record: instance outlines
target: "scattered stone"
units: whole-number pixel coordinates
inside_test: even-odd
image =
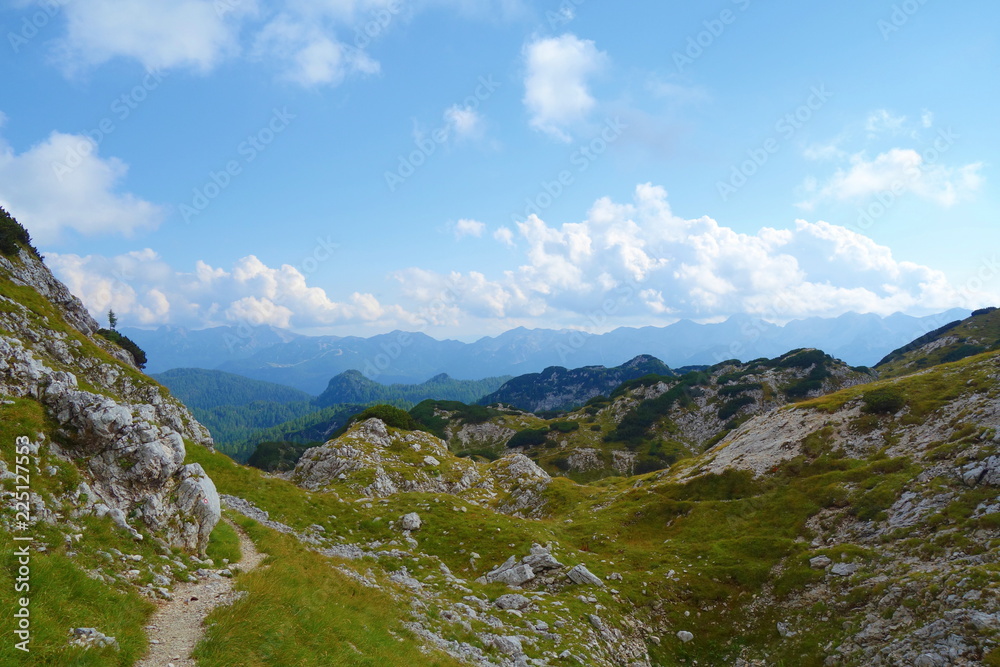
[[[681,630],[676,633],[677,638],[684,643],[690,642],[694,637],[692,633],[688,631]]]
[[[518,594],[506,594],[498,597],[494,604],[497,607],[504,610],[522,610],[531,605],[531,601],[525,596]]]
[[[860,569],[860,565],[853,563],[837,563],[831,568],[830,572],[835,575],[842,576],[848,576],[852,575]]]
[[[70,634],[72,638],[69,644],[87,649],[96,648],[112,647],[116,650],[120,649],[119,645],[115,637],[108,637],[94,628],[88,628],[83,627],[70,629]]]

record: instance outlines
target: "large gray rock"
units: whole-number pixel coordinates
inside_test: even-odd
[[[578,564],[567,572],[568,578],[575,583],[583,585],[592,585],[600,587],[606,586],[603,581],[591,572],[582,564]]]
[[[493,583],[495,582],[504,583],[510,586],[520,586],[535,578],[535,574],[530,566],[523,564],[518,564],[515,557],[511,556],[505,563],[480,578],[483,583]]]
[[[412,512],[405,515],[401,518],[400,525],[403,530],[411,531],[415,531],[420,529],[422,525],[422,521],[417,513]]]
[[[551,550],[547,547],[542,546],[537,544],[533,544],[530,551],[530,555],[522,559],[522,563],[530,566],[534,573],[542,573],[554,570],[560,569],[564,566],[551,555]]]

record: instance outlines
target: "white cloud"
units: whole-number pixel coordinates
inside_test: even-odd
[[[134,59],[148,68],[192,67],[204,71],[209,70],[225,57],[239,51],[238,35],[241,19],[255,11],[256,3],[251,0],[75,0],[64,4],[63,11],[66,17],[66,33],[59,45],[63,63],[71,69],[81,62],[91,65],[98,65],[117,57]]]
[[[198,327],[247,322],[318,331],[340,326],[384,330],[391,328],[476,331],[505,329],[520,325],[537,326],[609,327],[630,324],[665,324],[682,317],[712,322],[740,312],[775,321],[814,316],[833,317],[850,311],[886,315],[901,311],[922,315],[955,307],[979,307],[996,302],[1000,295],[955,288],[941,271],[896,258],[890,249],[857,232],[822,221],[797,220],[789,229],[765,227],[754,233],[739,232],[708,217],[685,219],[672,213],[665,190],[647,183],[637,187],[632,202],[620,203],[604,197],[594,204],[583,221],[552,225],[534,215],[514,228],[500,227],[492,235],[518,254],[510,268],[491,274],[481,271],[443,273],[417,266],[392,273],[400,288],[391,298],[359,293],[335,299],[293,266],[271,267],[252,255],[223,268],[199,262],[191,271],[179,272],[148,250],[116,256],[48,255],[52,268],[98,317],[113,307],[125,324],[173,324]],[[462,226],[483,235],[486,227],[470,220]]]
[[[259,60],[272,59],[277,61],[285,78],[305,86],[328,84],[335,85],[341,83],[346,76],[353,74],[377,74],[381,67],[363,51],[345,44],[310,22],[298,17],[282,14],[270,21],[256,36],[253,53]]]
[[[129,167],[116,157],[100,158],[98,145],[89,137],[53,132],[47,139],[18,154],[0,138],[0,203],[24,224],[39,245],[56,241],[70,230],[86,235],[109,234],[129,235],[134,231],[156,227],[164,215],[161,208],[132,194],[120,192],[119,188]]]
[[[53,271],[82,300],[95,317],[101,317],[110,308],[115,310],[124,325],[148,325],[173,324],[197,328],[235,323],[268,324],[285,328],[327,327],[344,324],[363,325],[375,323],[400,326],[412,325],[417,319],[397,306],[383,305],[371,294],[355,293],[343,301],[333,301],[323,289],[308,285],[306,278],[298,269],[289,265],[273,268],[251,255],[238,260],[229,270],[213,267],[199,260],[193,272],[179,272],[158,257],[154,251],[148,249],[112,257],[47,253],[46,260]]]
[[[502,243],[508,247],[515,247],[513,232],[510,228],[503,226],[494,231],[493,236],[494,239]]]
[[[65,32],[56,39],[56,57],[69,75],[119,58],[137,61],[149,69],[188,68],[207,73],[226,60],[244,56],[275,67],[283,78],[305,86],[336,85],[353,74],[369,75],[379,73],[380,65],[365,52],[368,45],[386,35],[395,22],[409,20],[414,13],[437,5],[469,17],[487,20],[525,16],[523,0],[426,0],[416,3],[384,0],[113,0],[59,0],[62,8],[55,20],[65,24]],[[42,6],[52,5],[54,0],[22,0]]]
[[[529,43],[524,49],[526,70],[524,103],[531,115],[531,126],[563,141],[570,141],[572,129],[584,122],[596,103],[589,86],[589,78],[603,68],[608,60],[606,53],[599,51],[593,41],[580,39],[571,33],[557,38],[541,38]]]
[[[826,199],[845,200],[863,200],[888,192],[898,196],[908,192],[943,206],[951,206],[978,190],[983,180],[981,175],[982,163],[972,163],[956,168],[933,162],[927,162],[918,150],[894,148],[871,159],[863,152],[851,155],[849,167],[840,169],[822,185],[804,188],[808,192],[813,192],[813,196],[801,204],[806,208],[810,208],[818,201]]]
[[[763,228],[755,234],[740,233],[707,217],[687,221],[672,214],[664,189],[647,184],[637,187],[633,204],[618,204],[606,198],[595,203],[585,221],[554,227],[533,215],[515,230],[526,249],[522,265],[492,277],[479,272],[445,275],[417,268],[396,272],[411,311],[449,294],[451,307],[439,323],[462,316],[503,321],[580,324],[598,310],[614,323],[663,321],[684,317],[711,319],[744,312],[777,321],[810,316],[834,316],[850,311],[890,314],[901,310],[928,312],[958,306],[975,307],[996,299],[955,289],[940,271],[894,258],[890,250],[851,230],[824,222],[797,221],[792,229]],[[513,241],[514,231],[493,233],[502,242]]]
[[[454,235],[459,239],[466,236],[481,237],[485,231],[486,227],[485,223],[469,219],[460,219],[454,226]]]
[[[884,109],[880,109],[869,114],[865,124],[865,128],[868,133],[872,135],[877,135],[885,133],[894,134],[898,134],[903,130],[907,120],[907,116],[897,116]]]
[[[484,122],[481,114],[472,107],[453,105],[444,111],[444,117],[449,135],[453,134],[457,140],[461,140],[481,138],[483,134],[483,128]]]

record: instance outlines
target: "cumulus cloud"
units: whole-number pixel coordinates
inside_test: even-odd
[[[485,223],[470,219],[460,219],[454,226],[454,235],[459,239],[466,236],[481,237],[485,231],[486,227]]]
[[[530,123],[533,128],[544,132],[562,141],[571,141],[571,130],[584,122],[596,104],[590,90],[589,79],[596,73],[603,69],[608,60],[606,53],[598,50],[594,42],[590,40],[583,40],[572,34],[566,34],[556,38],[539,38],[526,45],[523,54],[526,68],[524,104],[531,115]]]
[[[666,324],[682,317],[712,322],[741,312],[776,322],[811,316],[833,317],[850,311],[886,315],[901,311],[922,315],[955,307],[976,308],[996,302],[1000,295],[951,284],[943,272],[895,257],[890,249],[855,231],[823,221],[796,220],[788,228],[765,227],[753,233],[739,232],[708,217],[688,219],[673,214],[665,189],[649,184],[638,185],[630,202],[598,199],[582,221],[552,224],[534,215],[516,226],[495,229],[493,237],[511,248],[514,264],[498,271],[441,272],[415,265],[392,273],[399,290],[382,297],[359,293],[335,297],[309,282],[303,272],[292,266],[271,267],[252,255],[223,268],[199,262],[189,271],[176,271],[149,249],[117,256],[48,255],[52,268],[97,316],[113,308],[126,324],[153,325],[169,323],[197,327],[246,322],[298,329],[322,330],[340,326],[384,330],[395,328],[470,332],[528,326],[610,327],[631,324]],[[485,236],[485,224],[466,220],[460,227]]]
[[[469,17],[491,19],[497,16],[507,19],[526,14],[522,0],[426,0],[413,4],[387,0],[207,0],[62,0],[58,20],[65,24],[65,31],[55,41],[57,59],[69,75],[119,58],[136,61],[149,69],[187,68],[207,73],[225,60],[244,56],[275,67],[281,77],[305,86],[336,85],[353,74],[367,75],[378,73],[381,66],[364,49],[391,30],[393,24],[429,7],[440,6]],[[53,0],[24,0],[26,4],[51,5]]]
[[[119,190],[129,166],[115,157],[101,158],[96,142],[85,136],[53,132],[47,139],[18,154],[0,137],[0,203],[23,223],[39,244],[56,242],[68,229],[85,235],[110,234],[128,235],[137,230],[155,227],[161,221],[164,212],[161,208],[132,194]]]
[[[83,62],[98,65],[117,57],[133,59],[150,68],[192,67],[199,70],[209,70],[225,57],[239,50],[238,33],[241,19],[257,10],[255,0],[76,0],[64,4],[63,11],[66,17],[66,33],[58,45],[65,64]]]
[[[809,316],[834,316],[850,311],[888,314],[903,310],[927,312],[958,306],[974,307],[995,298],[956,289],[939,270],[895,259],[889,249],[856,232],[827,222],[796,221],[792,229],[764,228],[754,234],[740,233],[707,217],[689,220],[673,215],[664,189],[648,184],[637,187],[633,203],[621,204],[606,198],[597,201],[584,221],[553,226],[534,215],[517,226],[516,234],[525,250],[524,264],[492,277],[479,272],[440,274],[422,269],[410,269],[396,273],[411,310],[447,289],[455,309],[471,317],[574,322],[599,309],[620,323],[628,320],[646,322],[683,317],[703,319],[746,313],[778,321]],[[494,233],[499,240],[513,243],[514,231]]]
[[[806,209],[823,199],[848,200],[866,200],[880,193],[891,192],[898,196],[907,192],[943,206],[951,206],[978,190],[984,180],[981,174],[983,163],[973,163],[958,167],[951,167],[935,162],[930,162],[918,151],[911,149],[894,148],[871,159],[863,152],[852,155],[848,168],[841,168],[823,184],[813,181],[807,183],[805,189],[811,196],[800,204]]]
[[[323,289],[308,285],[305,275],[294,266],[269,267],[254,255],[244,257],[227,269],[198,262],[193,271],[182,272],[167,264],[151,248],[112,257],[48,253],[45,259],[55,274],[81,299],[96,318],[113,308],[124,324],[146,326],[173,324],[197,328],[227,324],[247,323],[253,325],[268,324],[283,328],[302,328],[379,323],[411,326],[417,318],[397,306],[383,305],[372,294],[354,293],[342,301],[333,301]]]

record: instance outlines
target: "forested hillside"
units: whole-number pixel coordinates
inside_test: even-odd
[[[349,403],[363,404],[382,403],[408,407],[427,399],[453,400],[471,403],[492,392],[509,380],[510,376],[494,377],[477,380],[456,380],[445,374],[440,374],[420,384],[396,384],[384,385],[368,378],[360,371],[348,370],[331,379],[327,389],[313,402],[320,407]]]

